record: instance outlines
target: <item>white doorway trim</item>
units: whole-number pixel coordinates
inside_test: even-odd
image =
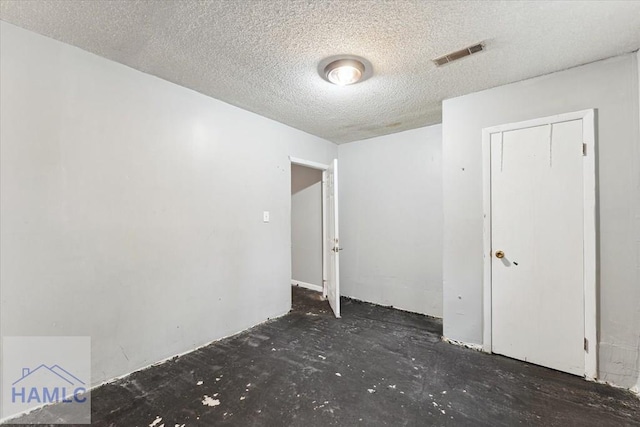
[[[294,164],[307,167],[314,169],[325,171],[329,168],[329,165],[311,161],[309,161],[302,159],[293,157],[289,157],[291,163]]]
[[[322,206],[322,285],[321,290],[323,298],[327,298],[328,261],[326,256],[327,234],[327,214],[328,216],[327,208],[324,203],[326,191],[326,176],[329,165],[324,164],[290,156],[289,155],[290,163],[322,171],[322,194],[321,196],[323,201]],[[292,284],[294,281],[292,277]]]
[[[597,257],[596,250],[596,175],[595,152],[595,110],[590,109],[482,129],[483,170],[483,248],[484,265],[483,288],[483,351],[492,353],[492,251],[491,232],[492,228],[491,197],[491,135],[508,131],[576,120],[582,120],[583,132],[583,142],[586,155],[583,156],[583,188],[584,208],[583,265],[584,295],[585,377],[591,379],[597,378],[597,310],[596,299],[597,295],[596,274]]]

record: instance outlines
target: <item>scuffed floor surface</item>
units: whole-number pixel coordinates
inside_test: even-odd
[[[94,426],[330,426],[503,426],[526,425],[553,426],[640,426],[640,399],[626,391],[586,381],[580,378],[495,355],[488,355],[442,342],[440,338],[442,327],[439,320],[346,299],[342,301],[343,318],[335,319],[327,305],[313,292],[294,287],[294,308],[290,314],[155,367],[135,373],[122,380],[99,388],[92,393],[92,417]]]

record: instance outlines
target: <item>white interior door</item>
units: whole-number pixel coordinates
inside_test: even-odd
[[[578,375],[585,375],[584,259],[583,130],[582,120],[571,120],[491,134],[491,312],[491,339],[493,352]]]
[[[334,312],[336,317],[340,318],[340,298],[339,275],[339,253],[340,249],[339,244],[338,207],[338,164],[336,158],[326,171],[326,189],[325,193],[326,223],[326,231],[325,258],[327,261],[326,270],[326,292],[329,303]]]

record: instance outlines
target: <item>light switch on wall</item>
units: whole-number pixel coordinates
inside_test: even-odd
[[[267,223],[268,221],[269,223],[270,216],[269,211],[264,211],[263,214],[263,222]]]

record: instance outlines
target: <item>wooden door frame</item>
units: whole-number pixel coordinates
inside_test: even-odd
[[[328,260],[326,255],[327,235],[327,217],[328,213],[325,201],[325,197],[327,190],[326,186],[327,184],[327,170],[329,169],[329,165],[289,156],[290,162],[293,166],[293,164],[310,168],[322,171],[322,184],[321,188],[322,208],[322,294],[324,299],[327,299]],[[291,215],[290,213],[289,227],[291,230]]]
[[[483,351],[492,353],[492,259],[491,166],[491,135],[498,133],[502,136],[503,132],[577,120],[582,120],[583,132],[583,143],[586,150],[583,159],[583,206],[584,210],[583,251],[584,332],[585,340],[585,377],[589,379],[597,378],[597,287],[596,216],[595,109],[590,109],[486,128],[482,130],[483,180],[483,250],[484,262],[483,293]]]

